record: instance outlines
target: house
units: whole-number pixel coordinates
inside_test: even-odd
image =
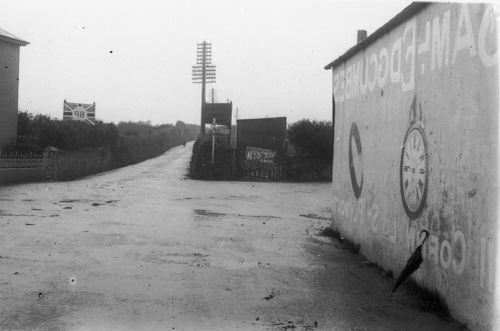
[[[8,144],[12,138],[17,137],[18,92],[19,80],[19,64],[20,46],[27,46],[29,43],[19,38],[0,28],[0,116],[0,150]]]

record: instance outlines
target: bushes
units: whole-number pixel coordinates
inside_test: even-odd
[[[296,155],[288,159],[288,178],[296,180],[331,180],[331,170],[333,158],[333,128],[331,122],[315,121],[311,121],[305,119],[291,124],[287,131],[289,141],[296,151]]]
[[[331,163],[333,156],[333,128],[331,122],[313,121],[304,119],[294,123],[288,128],[288,138],[291,144],[296,147],[297,155],[300,157],[309,159],[326,161]]]
[[[111,163],[113,168],[119,167],[139,162],[159,155],[173,147],[194,139],[199,130],[199,126],[187,124],[179,121],[175,125],[165,124],[156,126],[146,123],[122,122],[118,124],[98,122],[94,125],[77,121],[64,121],[53,119],[45,115],[36,115],[26,112],[18,112],[18,137],[11,142],[2,152],[40,153],[47,147],[52,146],[67,152],[76,152],[84,150],[88,152],[103,148],[111,152]]]
[[[211,164],[212,142],[211,135],[200,135],[196,140],[193,147],[193,151],[190,163],[189,176],[194,179],[229,180],[234,178],[232,167],[233,157],[233,150],[224,137],[216,137],[216,144],[214,160],[214,165]]]
[[[331,173],[333,157],[333,130],[331,122],[322,122],[306,120],[305,119],[290,125],[287,131],[288,139],[291,146],[295,153],[288,153],[287,162],[287,170],[286,179],[290,180],[305,181],[331,181]],[[233,179],[232,167],[233,163],[232,156],[232,151],[229,145],[217,142],[216,147],[215,164],[211,166],[211,135],[198,137],[194,145],[189,174],[191,178],[198,179]],[[240,160],[243,156],[243,151],[239,151],[238,156]]]
[[[45,148],[51,146],[64,150],[72,151],[84,148],[113,147],[116,143],[118,139],[118,131],[115,125],[111,123],[107,124],[98,121],[95,125],[90,125],[86,123],[77,121],[64,121],[53,119],[45,115],[35,115],[25,112],[18,113],[18,137],[11,142],[4,150],[4,152],[40,152]]]

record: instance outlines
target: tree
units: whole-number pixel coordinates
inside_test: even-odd
[[[331,122],[319,121],[311,121],[307,119],[303,119],[290,125],[288,129],[288,138],[291,144],[294,145],[299,157],[324,161],[332,163],[333,153],[333,128]]]

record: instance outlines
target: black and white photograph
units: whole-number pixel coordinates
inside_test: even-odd
[[[321,331],[500,331],[500,170],[499,2],[415,2],[399,0],[0,0],[0,293],[0,330],[81,331],[232,330]]]

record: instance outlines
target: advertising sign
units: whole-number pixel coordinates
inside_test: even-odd
[[[245,154],[245,158],[246,162],[252,163],[256,163],[273,164],[277,154],[276,151],[265,149],[253,147],[246,147]]]
[[[95,107],[96,109],[95,103],[91,104],[76,103],[68,102],[64,99],[63,120],[77,120],[89,122],[93,123],[95,120]]]
[[[204,124],[212,124],[214,117],[217,124],[224,125],[229,128],[231,127],[232,103],[206,103],[204,106]]]

